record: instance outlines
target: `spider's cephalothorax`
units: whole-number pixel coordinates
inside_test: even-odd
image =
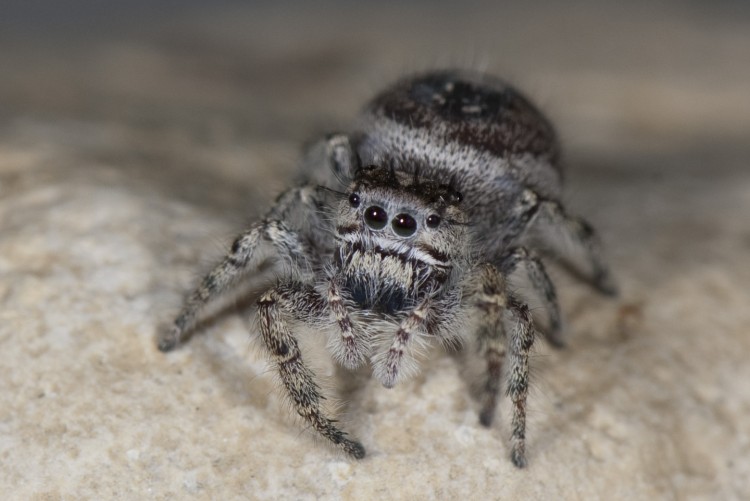
[[[453,342],[459,334],[450,328],[452,323],[435,312],[429,312],[428,306],[442,302],[445,291],[455,287],[455,281],[468,264],[468,240],[465,214],[458,206],[462,195],[450,186],[421,179],[415,167],[413,174],[387,166],[357,167],[347,198],[338,204],[335,217],[332,281],[339,288],[341,298],[356,309],[395,318],[413,311],[431,313],[418,319],[425,332],[446,342]],[[422,333],[398,329],[391,345],[386,344],[373,358],[375,374],[385,386],[393,387],[399,375],[399,368],[409,337]],[[342,364],[350,368],[359,366],[375,347],[369,332],[365,330],[350,337],[333,338],[333,353]],[[344,319],[343,332],[348,330]]]
[[[419,299],[436,293],[447,283],[452,274],[455,259],[459,265],[466,252],[466,242],[463,213],[457,207],[458,195],[454,190],[429,183],[420,183],[418,178],[404,182],[395,171],[372,166],[360,170],[346,202],[341,204],[336,218],[334,263],[344,282],[344,287],[349,297],[358,307],[391,314],[395,314],[414,306]]]
[[[421,343],[433,339],[449,345],[474,335],[485,361],[480,420],[487,427],[492,422],[504,373],[507,393],[512,400],[511,457],[516,466],[525,466],[525,413],[529,373],[528,359],[535,332],[527,303],[510,292],[508,277],[523,270],[546,312],[545,335],[553,345],[562,346],[561,323],[554,288],[533,249],[544,249],[562,258],[603,293],[614,293],[613,281],[601,259],[596,234],[585,221],[567,215],[560,202],[561,176],[558,145],[552,126],[521,94],[502,82],[482,74],[460,71],[436,71],[401,80],[371,100],[351,134],[330,134],[309,150],[302,165],[302,183],[282,194],[264,218],[235,240],[228,255],[208,274],[187,300],[172,327],[158,338],[159,349],[167,352],[185,339],[203,307],[261,261],[260,247],[271,247],[288,266],[279,268],[279,282],[258,299],[258,329],[297,413],[326,438],[357,459],[364,456],[364,448],[338,428],[321,407],[322,396],[314,375],[304,361],[293,326],[299,321],[327,334],[328,346],[337,362],[350,369],[370,362],[375,378],[389,388],[416,367],[414,352]]]

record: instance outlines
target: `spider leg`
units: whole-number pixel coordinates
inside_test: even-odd
[[[523,265],[535,292],[542,301],[548,317],[548,327],[545,332],[545,336],[551,344],[557,347],[563,347],[565,343],[563,338],[561,316],[554,285],[550,279],[542,262],[524,247],[518,247],[512,249],[501,258],[499,267],[504,275],[508,276],[514,272],[519,264]]]
[[[302,273],[310,272],[312,265],[309,261],[308,256],[314,255],[307,240],[300,230],[292,229],[284,221],[289,218],[290,212],[314,205],[316,188],[311,186],[302,186],[283,193],[264,219],[254,225],[235,239],[228,254],[203,279],[195,290],[187,297],[181,310],[171,328],[160,333],[157,342],[158,348],[162,351],[170,351],[184,339],[185,333],[193,327],[202,309],[213,300],[231,288],[236,281],[260,262],[259,255],[264,244],[270,244],[275,249],[277,256],[289,262],[294,269]]]
[[[484,314],[478,335],[487,366],[486,378],[483,388],[482,408],[480,412],[480,422],[486,426],[490,425],[494,417],[499,393],[503,362],[507,351],[509,356],[507,391],[513,404],[511,443],[511,459],[518,468],[526,466],[525,451],[525,431],[526,419],[525,415],[529,376],[529,353],[534,340],[534,331],[528,307],[506,292],[506,283],[501,275],[493,265],[483,265],[480,270],[479,287],[474,296],[474,305]],[[512,329],[505,329],[502,322],[505,313],[516,323]]]
[[[341,289],[335,277],[332,277],[329,282],[327,298],[331,313],[340,331],[340,337],[335,341],[329,344],[335,359],[345,367],[349,369],[354,369],[361,366],[365,361],[369,353],[369,333],[362,329],[353,321],[349,312],[349,308],[342,296]]]
[[[351,179],[359,163],[354,144],[354,140],[344,133],[331,133],[322,139],[307,146],[304,156],[302,170],[308,180],[312,183],[327,185],[331,182],[331,173],[340,182],[346,184],[346,180]]]
[[[325,318],[325,300],[310,286],[302,286],[298,283],[291,282],[280,285],[264,294],[258,301],[259,326],[263,341],[274,361],[283,385],[297,413],[324,437],[353,457],[359,459],[365,457],[365,449],[359,442],[349,439],[345,433],[335,426],[334,421],[324,415],[320,403],[323,398],[314,374],[304,363],[297,340],[290,328],[287,319],[291,317],[307,322]]]
[[[515,328],[509,330],[508,344],[509,350],[509,364],[507,392],[513,403],[513,410],[511,426],[511,460],[518,468],[526,467],[525,448],[526,404],[529,382],[529,355],[534,339],[534,330],[528,306],[509,296],[508,303],[508,311],[516,322]]]
[[[496,248],[503,250],[514,247],[519,238],[532,226],[541,223],[545,226],[539,236],[544,246],[550,248],[554,254],[566,259],[575,273],[585,278],[594,287],[603,294],[616,295],[617,289],[613,278],[602,257],[601,243],[593,227],[583,219],[569,216],[559,202],[542,197],[532,190],[525,188],[512,210],[513,215],[505,224],[501,238]]]
[[[486,370],[484,379],[481,389],[482,393],[481,398],[480,423],[489,428],[494,418],[501,386],[501,380],[503,365],[506,354],[506,349],[504,340],[505,330],[502,320],[507,301],[504,280],[494,267],[490,265],[481,266],[479,288],[473,299],[473,305],[480,315],[478,330],[477,334],[480,348],[486,364]]]
[[[601,293],[612,296],[617,294],[617,287],[615,281],[603,259],[600,239],[593,227],[584,219],[568,215],[560,204],[553,201],[547,200],[542,203],[539,220],[549,227],[540,235],[543,242],[555,255],[563,257],[577,275],[582,277]],[[554,238],[559,235],[563,238]]]
[[[426,298],[402,320],[389,348],[382,356],[373,360],[373,368],[375,377],[387,388],[392,388],[397,382],[401,374],[404,357],[412,344],[416,336],[423,332],[430,332],[429,316],[433,307],[433,302],[432,298]]]

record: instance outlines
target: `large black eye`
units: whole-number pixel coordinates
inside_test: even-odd
[[[358,194],[357,193],[354,193],[350,194],[349,199],[348,199],[351,206],[351,207],[356,208],[360,205],[360,198]]]
[[[403,237],[407,237],[413,235],[416,231],[417,227],[417,223],[415,219],[408,214],[399,214],[392,220],[392,225],[394,232],[398,235]]]
[[[441,217],[436,214],[429,215],[426,221],[426,224],[428,227],[433,229],[438,227],[441,221]]]
[[[383,228],[387,223],[388,217],[387,213],[383,208],[376,206],[371,206],[366,209],[364,214],[364,218],[366,223],[370,228],[378,230]]]

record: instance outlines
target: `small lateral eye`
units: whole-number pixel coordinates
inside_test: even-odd
[[[441,219],[437,214],[433,214],[427,217],[426,223],[427,227],[432,228],[432,229],[436,228],[440,225]]]
[[[358,194],[357,193],[353,193],[351,194],[350,194],[348,199],[351,206],[351,207],[355,208],[359,207],[360,203],[360,198]]]
[[[392,225],[393,229],[396,234],[403,237],[407,237],[413,235],[416,231],[417,227],[417,223],[415,219],[408,214],[399,214],[393,218]]]

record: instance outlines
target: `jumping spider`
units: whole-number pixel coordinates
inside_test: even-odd
[[[365,447],[350,438],[320,409],[322,396],[314,374],[305,363],[294,327],[298,322],[327,333],[328,347],[338,364],[353,369],[369,363],[377,380],[391,388],[415,367],[414,349],[421,340],[433,338],[449,346],[475,335],[485,362],[480,421],[486,427],[493,421],[507,351],[506,390],[512,401],[511,460],[518,467],[525,466],[525,412],[529,375],[529,352],[536,335],[527,303],[510,291],[507,279],[517,268],[525,271],[546,312],[546,338],[554,345],[562,345],[561,324],[555,291],[541,262],[530,249],[543,249],[572,262],[577,272],[603,293],[615,293],[612,279],[601,259],[598,241],[590,225],[567,214],[561,204],[561,174],[558,145],[553,127],[530,102],[510,86],[487,75],[463,71],[435,71],[402,80],[375,97],[365,109],[352,134],[330,134],[309,150],[303,163],[302,183],[281,194],[265,217],[235,239],[227,256],[209,273],[187,299],[172,328],[159,336],[158,349],[168,352],[185,339],[203,307],[260,264],[263,247],[288,264],[275,285],[257,299],[260,334],[295,410],[316,431],[355,458],[364,458]]]

